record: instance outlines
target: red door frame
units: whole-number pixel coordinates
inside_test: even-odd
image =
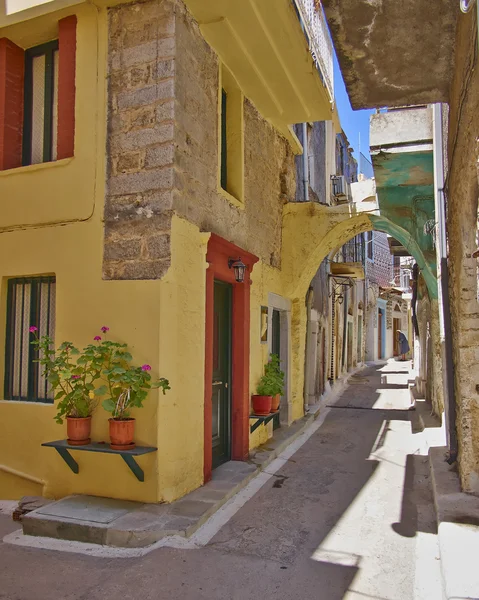
[[[232,370],[231,393],[232,409],[231,454],[232,460],[247,460],[249,453],[249,366],[250,344],[250,290],[251,282],[250,275],[258,257],[225,240],[215,234],[211,234],[208,244],[206,259],[209,265],[206,274],[205,386],[204,411],[204,482],[210,481],[212,473],[212,390],[213,356],[214,279],[232,284]],[[228,258],[238,258],[239,256],[247,268],[243,283],[236,283],[233,270],[228,268]]]

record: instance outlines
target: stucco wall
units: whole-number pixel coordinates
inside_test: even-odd
[[[477,162],[478,158],[477,132],[479,127],[479,72],[475,64],[477,53],[477,39],[474,10],[459,19],[456,40],[455,71],[450,101],[448,142],[449,174],[446,191],[447,195],[447,220],[449,251],[451,310],[453,333],[452,337],[455,371],[455,393],[458,412],[457,421],[459,448],[459,468],[463,490],[479,494],[479,405],[477,365],[479,357],[479,304],[477,299],[478,281],[478,260],[471,255],[477,250],[478,184]]]

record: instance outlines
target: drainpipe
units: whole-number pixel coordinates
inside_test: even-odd
[[[454,384],[454,369],[451,340],[453,339],[452,332],[450,302],[448,285],[449,279],[447,256],[444,181],[443,135],[442,124],[442,106],[439,102],[433,105],[433,121],[434,187],[436,226],[436,251],[438,271],[438,294],[440,337],[443,363],[443,384],[445,403],[447,444],[449,449],[449,465],[456,461],[458,449],[456,421],[456,406]]]
[[[303,162],[302,160],[303,168],[303,174],[304,196],[304,201],[307,202],[309,201],[309,162],[308,151],[307,128],[307,123],[302,123],[302,131],[303,153]]]
[[[343,295],[344,299],[343,310],[344,314],[343,331],[342,357],[342,370],[343,372],[346,365],[346,355],[347,339],[348,317],[348,311],[349,307],[348,304],[348,292],[343,289]]]
[[[311,346],[311,314],[313,299],[313,288],[310,286],[307,293],[306,298],[307,321],[306,338],[305,364],[304,373],[304,387],[303,391],[304,397],[304,404],[303,406],[305,414],[307,412],[309,407],[308,396],[309,379],[311,367],[310,344]]]

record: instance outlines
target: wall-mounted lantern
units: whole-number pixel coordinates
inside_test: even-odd
[[[228,258],[228,267],[233,269],[236,282],[240,283],[244,282],[245,273],[246,269],[246,265],[242,262],[240,257],[236,259],[232,258]]]

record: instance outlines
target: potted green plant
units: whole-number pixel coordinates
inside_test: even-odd
[[[264,373],[260,379],[256,389],[257,393],[252,396],[253,414],[261,416],[265,416],[271,414],[272,396],[275,390],[275,382],[271,375]]]
[[[272,396],[272,405],[271,410],[276,412],[279,408],[281,396],[284,394],[284,383],[285,375],[280,366],[280,360],[278,355],[271,353],[269,362],[265,366],[265,374],[269,375],[273,387]]]
[[[135,448],[134,436],[135,424],[135,418],[131,417],[131,410],[143,407],[143,402],[151,389],[161,388],[164,394],[170,388],[168,380],[163,378],[153,381],[149,372],[151,369],[150,365],[135,366],[131,365],[132,357],[128,350],[127,344],[103,340],[98,335],[95,339],[100,342],[97,349],[102,356],[104,367],[101,373],[107,383],[95,390],[95,395],[108,395],[102,404],[103,408],[112,415],[109,420],[110,448],[120,450]],[[105,334],[109,329],[103,326],[102,330]]]
[[[95,387],[94,383],[100,378],[103,364],[102,359],[95,345],[89,345],[81,352],[69,342],[63,342],[55,351],[53,339],[46,335],[39,338],[37,334],[37,327],[33,326],[28,330],[36,337],[31,342],[38,354],[36,361],[43,367],[45,376],[54,393],[54,400],[58,401],[55,419],[57,423],[62,424],[65,418],[67,422],[67,442],[72,445],[85,445],[90,443],[91,417],[97,403],[94,394]]]

